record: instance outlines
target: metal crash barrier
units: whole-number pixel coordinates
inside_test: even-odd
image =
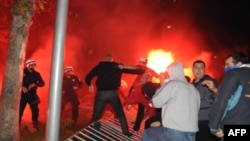
[[[140,130],[136,133],[134,132],[130,132],[132,133],[132,137],[128,137],[123,134],[122,133],[120,124],[119,120],[113,117],[108,120],[100,120],[99,123],[101,124],[100,128],[96,128],[93,122],[92,124],[91,124],[81,130],[65,140],[66,141],[139,141],[141,140],[142,132],[144,131]],[[132,131],[133,124],[130,122],[128,122],[128,124],[130,131]]]

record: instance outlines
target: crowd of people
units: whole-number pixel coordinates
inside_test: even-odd
[[[133,132],[137,132],[141,127],[141,123],[145,117],[144,114],[147,109],[153,109],[154,113],[145,121],[144,130],[142,137],[142,141],[218,141],[223,140],[224,134],[224,125],[250,125],[250,113],[249,109],[250,105],[250,61],[249,56],[241,52],[235,52],[225,57],[224,77],[220,83],[214,78],[206,73],[206,63],[202,60],[194,60],[192,66],[193,78],[188,77],[184,72],[183,64],[180,62],[175,62],[168,66],[165,72],[160,75],[146,65],[148,61],[146,57],[139,58],[139,65],[126,65],[114,61],[111,54],[106,54],[103,59],[86,74],[84,80],[89,89],[89,93],[95,93],[93,110],[93,114],[90,123],[93,123],[95,128],[100,128],[101,124],[99,121],[104,111],[104,106],[111,103],[115,116],[120,121],[122,133],[129,137],[133,135],[129,129],[126,117],[124,110],[124,106],[137,105],[137,112],[133,128]],[[35,69],[36,63],[33,59],[26,60],[26,66],[24,70],[21,100],[20,105],[20,124],[26,104],[29,103],[32,113],[32,119],[34,127],[38,129],[38,120],[39,110],[38,105],[40,101],[36,91],[37,87],[43,87],[45,83],[40,74]],[[79,114],[79,102],[77,90],[83,86],[83,82],[77,76],[73,74],[73,66],[66,66],[63,77],[62,102],[62,107],[61,114],[63,114],[65,105],[69,102],[71,103],[73,124],[76,124]],[[125,73],[137,76],[135,80],[124,103],[121,102],[118,91],[121,84],[121,77]],[[159,82],[153,82],[153,77],[159,79]],[[92,82],[95,78],[95,82]]]

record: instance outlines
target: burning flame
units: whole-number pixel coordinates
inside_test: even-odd
[[[156,49],[158,50],[151,50],[148,54],[148,62],[147,66],[152,69],[156,71],[159,74],[164,73],[169,65],[175,61],[173,53],[169,51],[165,51],[161,49]],[[186,67],[188,68],[184,68],[184,72],[186,76],[190,77],[192,80],[192,68],[190,67]],[[157,82],[160,80],[154,80]]]
[[[165,51],[161,49],[157,49],[159,50],[153,50],[149,52],[148,57],[148,62],[147,66],[154,70],[159,74],[166,71],[166,69],[170,64],[174,62],[174,58],[172,53],[170,52]]]

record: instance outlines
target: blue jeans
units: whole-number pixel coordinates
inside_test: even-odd
[[[144,131],[142,138],[142,141],[195,141],[195,132],[186,132],[178,131],[173,129],[162,127],[153,127]]]

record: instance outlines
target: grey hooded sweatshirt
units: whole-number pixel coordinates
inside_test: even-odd
[[[180,131],[185,132],[197,132],[198,130],[198,115],[200,104],[200,97],[199,93],[195,87],[191,84],[186,81],[184,73],[184,70],[181,63],[177,62],[172,64],[167,68],[167,69],[169,76],[168,81],[163,84],[156,92],[152,99],[152,100],[154,107],[158,108],[162,108],[162,121],[163,127],[169,128]]]

